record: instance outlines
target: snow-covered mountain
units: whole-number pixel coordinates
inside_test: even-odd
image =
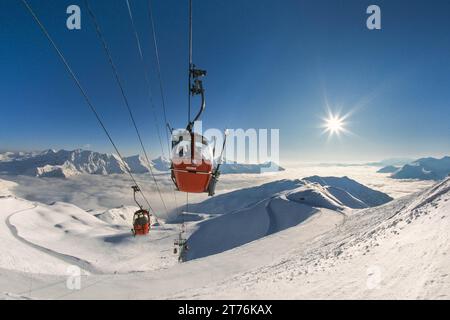
[[[124,162],[117,156],[113,154],[106,154],[78,149],[73,151],[59,150],[60,151],[48,150],[42,152],[30,153],[4,153],[0,159],[0,173],[15,175],[29,175],[39,177],[68,177],[82,173],[103,175],[112,174],[122,174],[127,172],[127,169],[134,173],[145,173],[149,171],[149,166],[144,158],[138,155],[124,158]],[[162,159],[158,158],[155,162],[151,161],[150,165],[154,166],[158,171],[161,167]]]
[[[282,250],[283,254],[261,267],[254,268],[223,280],[219,285],[213,284],[181,292],[172,296],[176,298],[215,299],[414,299],[448,299],[450,295],[450,258],[448,260],[450,227],[450,178],[422,192],[399,199],[380,207],[365,209],[348,214],[341,221],[333,220],[338,226],[318,236],[308,233],[330,220],[333,216],[322,211],[323,219],[316,214],[307,221],[276,236],[265,238],[248,245],[247,254],[262,246],[262,260],[267,255],[276,255],[275,250]],[[245,250],[235,250],[229,253],[238,261],[237,253]]]
[[[389,165],[387,166],[386,166],[378,170],[377,173],[395,173],[398,169],[399,171],[400,167]]]
[[[143,156],[139,155],[136,155],[132,156],[123,158],[125,162],[132,173],[146,173],[150,171],[149,166],[146,160]]]
[[[126,172],[126,168],[127,164],[123,163],[117,155],[99,153],[90,151],[78,150],[70,151],[62,150],[58,151],[52,150],[47,150],[40,153],[34,154],[28,157],[22,158],[14,158],[7,161],[0,162],[0,172],[16,175],[30,175],[40,177],[67,177],[81,173],[98,174],[103,174],[122,173]]]
[[[280,180],[267,183],[254,187],[246,188],[215,196],[204,201],[198,204],[191,204],[190,207],[191,212],[212,214],[220,214],[245,208],[253,205],[265,199],[273,197],[286,192],[290,193],[295,192],[300,202],[304,201],[313,206],[330,207],[342,209],[346,207],[356,209],[376,206],[384,204],[393,199],[385,193],[371,189],[347,177],[324,177],[314,176],[300,180]]]
[[[171,164],[170,160],[169,160],[164,157],[160,156],[157,158],[152,160],[152,163],[155,169],[162,172],[165,171],[169,171],[171,166]]]
[[[173,241],[178,235],[178,227],[153,228],[148,236],[135,238],[131,235],[129,222],[134,209],[130,207],[117,208],[95,215],[70,204],[59,202],[47,205],[18,198],[8,192],[14,185],[0,180],[0,223],[0,299],[193,299],[293,299],[298,298],[321,299],[447,299],[450,295],[450,262],[448,258],[450,221],[450,178],[422,192],[392,201],[380,207],[351,210],[347,208],[341,209],[349,198],[331,194],[328,187],[304,180],[284,180],[256,191],[265,191],[269,196],[238,210],[199,221],[188,221],[186,232],[189,244],[188,258],[197,260],[180,265],[172,251]],[[81,290],[67,290],[67,271],[76,265],[82,269],[82,283],[90,284]],[[227,197],[244,199],[246,195],[256,195],[247,189],[240,198],[237,194]]]
[[[192,212],[215,214],[221,214],[215,218],[207,220],[199,223],[196,230],[189,239],[191,249],[188,254],[188,259],[195,259],[223,252],[288,228],[298,225],[313,215],[324,210],[331,210],[335,216],[330,219],[338,218],[351,209],[361,209],[384,204],[393,199],[381,192],[374,190],[346,177],[321,177],[315,176],[299,180],[284,180],[272,182],[256,187],[239,190],[214,197],[196,205],[189,205]]]
[[[337,195],[340,191],[338,190],[344,190],[355,198],[363,202],[368,207],[372,207],[382,205],[393,200],[391,197],[384,193],[370,188],[359,183],[358,182],[347,177],[325,177],[313,176],[311,177],[304,178],[304,180],[317,183],[325,187],[329,187],[329,191],[333,194]]]
[[[406,158],[389,158],[391,159],[386,159],[376,162],[372,162],[365,164],[367,165],[379,167],[394,166],[400,167],[409,163],[413,162],[416,159]]]
[[[404,165],[403,167],[394,173],[391,177],[395,179],[408,179],[431,180],[440,180],[446,178],[450,173],[450,157],[447,156],[440,159],[432,158],[433,157],[419,159],[409,164]]]
[[[83,150],[80,149],[72,151],[61,150],[57,151],[51,149],[41,152],[6,152],[0,154],[0,173],[14,175],[29,175],[39,177],[58,177],[63,178],[83,173],[88,174],[97,174],[101,175],[126,173],[128,167],[132,173],[146,173],[150,171],[150,167],[155,170],[161,172],[169,172],[171,164],[169,160],[161,156],[155,159],[151,160],[149,165],[144,157],[137,155],[124,158],[124,162],[121,161],[119,157],[113,154],[107,154]],[[262,164],[241,164],[231,162],[222,164],[221,171],[224,174],[235,174],[241,173],[257,174],[267,172],[285,171],[285,169],[270,162]]]

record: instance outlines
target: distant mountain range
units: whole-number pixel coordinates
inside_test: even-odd
[[[100,175],[117,174],[122,174],[128,171],[138,174],[150,172],[150,168],[157,172],[166,172],[170,170],[170,161],[161,156],[150,161],[150,165],[141,155],[136,155],[124,158],[123,161],[116,155],[78,149],[73,151],[61,150],[57,151],[51,149],[40,152],[10,152],[0,153],[0,173],[11,175],[26,175],[40,177],[52,177],[65,178],[80,174],[96,174]],[[221,172],[226,174],[237,173],[259,173],[269,171],[282,171],[284,169],[269,162],[264,164],[249,164],[227,163],[223,164],[221,168]]]
[[[408,158],[388,158],[390,159],[386,159],[376,162],[371,162],[366,164],[366,165],[383,167],[392,166],[396,167],[400,167],[409,163],[413,162],[416,159]]]
[[[377,173],[393,173],[399,170],[401,167],[391,165],[387,165],[389,166],[386,166],[378,170]]]
[[[228,162],[222,164],[220,168],[221,173],[226,174],[237,174],[241,173],[250,174],[257,174],[267,172],[272,172],[285,171],[285,169],[275,163],[271,162],[267,162],[262,164],[241,164],[234,162]]]
[[[450,174],[450,157],[447,156],[440,159],[432,158],[433,157],[419,159],[409,164],[407,164],[400,168],[391,175],[392,178],[397,179],[409,179],[432,180],[439,180],[443,179]]]
[[[133,156],[125,158],[123,162],[118,156],[111,154],[106,154],[78,149],[71,151],[61,150],[57,151],[49,149],[42,152],[24,153],[5,153],[0,155],[0,172],[5,174],[16,175],[29,175],[39,177],[57,177],[64,178],[84,173],[104,175],[111,174],[121,174],[125,173],[129,170],[134,173],[144,173],[149,171],[149,165],[139,156]],[[156,169],[161,167],[164,162],[163,158],[157,158],[149,164]]]

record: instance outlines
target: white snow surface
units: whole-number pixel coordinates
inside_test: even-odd
[[[365,298],[450,299],[450,238],[450,178],[421,192],[394,200],[382,206],[360,209],[366,203],[347,190],[302,180],[286,180],[253,190],[242,190],[222,195],[215,203],[221,204],[222,212],[208,212],[212,202],[197,205],[199,220],[193,219],[187,223],[187,236],[189,240],[188,262],[179,265],[171,251],[174,240],[178,234],[179,225],[162,220],[162,225],[153,229],[148,237],[132,237],[129,223],[134,207],[127,206],[94,213],[64,202],[45,204],[19,199],[10,190],[16,190],[14,184],[0,180],[0,299],[146,299],[163,298],[180,299],[187,298],[202,299],[221,298],[238,299],[323,298],[328,299]],[[80,290],[71,290],[66,286],[68,267],[74,265],[83,269]],[[239,200],[250,198],[246,203],[225,204],[235,198]]]
[[[268,265],[242,273],[217,285],[188,290],[172,297],[178,298],[193,297],[198,299],[207,298],[261,298],[312,299],[316,298],[335,299],[355,298],[360,299],[374,298],[379,299],[450,299],[450,260],[448,256],[450,245],[450,178],[424,192],[397,200],[383,206],[349,213],[344,222],[336,228],[306,243],[302,243],[296,248],[287,251],[280,257]]]

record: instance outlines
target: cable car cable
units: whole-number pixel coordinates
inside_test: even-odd
[[[116,81],[118,85],[126,107],[128,111],[129,115],[136,132],[139,141],[145,157],[151,174],[160,197],[166,212],[167,217],[168,215],[168,210],[164,200],[160,189],[152,169],[152,167],[148,157],[148,155],[138,128],[130,105],[121,80],[116,66],[113,60],[112,56],[105,38],[102,32],[98,22],[94,13],[89,4],[89,0],[85,0],[86,7],[93,23],[97,34],[101,42],[108,59],[108,61],[113,71],[114,76]]]
[[[159,83],[160,92],[162,105],[163,110],[164,120],[166,124],[166,135],[168,146],[168,160],[171,156],[171,140],[169,137],[168,132],[171,131],[167,115],[166,103],[164,85],[163,85],[161,68],[160,59],[159,48],[158,44],[154,19],[151,0],[148,0],[147,5],[148,3],[148,14],[151,26],[152,32],[153,43],[155,51],[156,62],[157,66],[157,72]],[[176,207],[178,207],[178,202],[177,200],[175,187],[172,185],[173,194],[175,202]],[[162,145],[161,147],[162,153],[164,157],[164,151]],[[183,210],[180,208],[180,212]]]
[[[139,55],[144,73],[145,78],[148,90],[148,93],[153,112],[155,123],[161,148],[162,155],[164,158],[164,149],[160,132],[159,130],[158,121],[155,111],[156,109],[154,104],[150,81],[148,74],[145,70],[146,70],[145,61],[144,57],[141,43],[132,12],[131,6],[129,0],[125,0],[127,5],[128,12],[130,19],[136,42],[138,49]],[[161,74],[160,67],[158,67],[159,78],[160,82],[160,87],[165,120],[167,125],[168,124],[164,99],[164,94]],[[176,195],[174,187],[172,186],[173,195],[176,208],[178,207]],[[169,138],[167,135],[167,129],[166,131],[166,136],[168,140],[169,152],[169,158],[170,156],[170,143]],[[156,48],[156,52],[157,62],[159,66],[159,54]],[[153,30],[153,36],[156,42],[156,35],[154,29]],[[151,20],[152,28],[153,28],[153,20]]]
[[[143,56],[143,52],[139,36],[137,30],[135,26],[134,19],[132,13],[130,4],[128,0],[126,0],[127,7],[131,23],[135,38],[138,49],[139,54],[144,72],[146,82],[148,90],[148,94],[153,113],[158,139],[162,150],[163,146],[162,139],[160,131],[156,114],[156,110],[155,105],[153,99],[153,94],[151,88],[149,77],[148,78],[147,72],[145,72],[146,67]]]
[[[128,167],[116,145],[93,104],[87,93],[81,84],[78,78],[70,66],[64,55],[55,42],[32,8],[26,0],[21,0],[35,21],[50,43],[57,53],[59,57],[63,63],[67,71],[74,81],[76,85],[82,94],[86,102],[91,110],[95,116],[99,124],[105,133],[116,152],[120,159],[124,165],[125,169],[131,178],[135,185],[139,186],[135,178]],[[154,213],[154,211],[150,203],[143,192],[141,191],[142,196],[146,202],[150,210]]]
[[[151,24],[152,30],[153,40],[155,51],[156,60],[157,66],[157,71],[159,82],[160,91],[161,95],[164,119],[166,123],[166,129],[169,125],[167,114],[166,101],[165,96],[165,92],[162,79],[162,75],[160,61],[159,48],[157,39],[155,26],[152,8],[151,0],[148,0],[148,13]],[[166,131],[166,135],[168,143],[168,153],[170,156],[171,148],[170,141],[167,129]]]
[[[193,39],[192,15],[192,0],[189,0],[189,70],[188,74],[189,78],[188,83],[188,124],[192,123],[191,122],[191,84],[192,86],[191,80],[191,76],[193,60],[193,51],[192,47]]]

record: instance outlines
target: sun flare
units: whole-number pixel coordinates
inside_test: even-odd
[[[339,118],[335,116],[332,116],[328,119],[326,119],[326,129],[332,133],[338,133],[342,131],[344,126],[343,119]]]
[[[330,137],[331,136],[335,135],[339,136],[342,133],[347,131],[345,127],[346,123],[345,122],[345,117],[341,117],[341,116],[330,113],[329,113],[327,118],[323,119],[324,122],[322,126],[324,129],[324,133],[328,133]]]

